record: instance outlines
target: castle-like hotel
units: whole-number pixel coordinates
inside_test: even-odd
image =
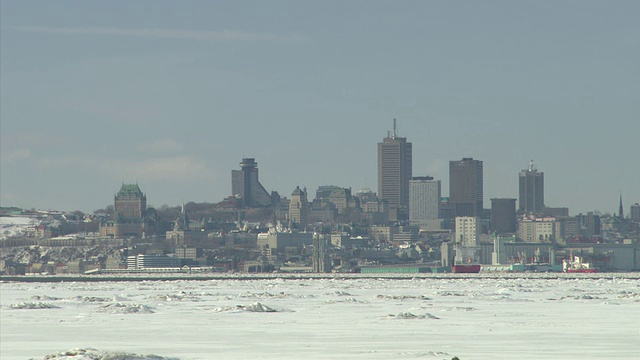
[[[123,183],[119,191],[114,197],[114,213],[112,219],[103,221],[100,225],[100,235],[104,236],[121,237],[142,237],[149,235],[150,222],[147,216],[147,203],[146,196],[141,190],[137,184],[125,184]]]

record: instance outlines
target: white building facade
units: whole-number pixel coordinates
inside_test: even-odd
[[[551,217],[538,218],[532,217],[527,217],[518,221],[518,230],[517,234],[520,240],[527,242],[554,242],[556,239],[556,222],[555,218]]]
[[[474,247],[478,246],[481,230],[481,225],[480,221],[478,217],[455,217],[455,237],[454,242],[459,244],[459,246],[464,247]]]
[[[428,220],[439,219],[440,215],[441,187],[441,180],[435,180],[431,177],[414,177],[409,182],[409,219],[411,225],[425,225]]]

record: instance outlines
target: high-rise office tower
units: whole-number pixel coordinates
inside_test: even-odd
[[[394,118],[393,135],[388,134],[378,146],[378,195],[382,200],[386,200],[390,207],[407,207],[409,203],[409,181],[412,176],[412,143],[406,141],[406,138],[397,136],[396,125],[396,121]]]
[[[519,174],[519,210],[526,213],[542,213],[544,206],[544,172],[538,172],[534,166],[532,159],[527,170],[521,170]]]
[[[516,199],[508,198],[493,198],[491,201],[491,231],[499,234],[512,233],[516,233]]]
[[[480,217],[483,210],[483,162],[472,158],[463,158],[462,160],[456,161],[450,161],[450,174],[449,178],[450,186],[450,191],[449,202],[452,208],[455,217],[464,216]]]
[[[441,184],[440,180],[433,180],[433,177],[413,177],[409,182],[409,216],[410,224],[415,225],[420,225],[424,223],[428,220],[439,219],[439,212],[441,196]]]
[[[636,203],[637,204],[631,205],[630,210],[630,214],[631,220],[638,221],[640,221],[640,204]]]
[[[244,207],[260,207],[272,205],[272,200],[270,195],[265,189],[259,181],[257,164],[254,158],[243,158],[240,164],[242,170],[232,170],[232,195],[239,195],[242,199],[242,203]]]

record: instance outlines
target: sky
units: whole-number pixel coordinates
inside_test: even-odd
[[[413,143],[413,176],[431,175],[442,181],[443,197],[448,195],[448,162],[470,156],[484,162],[485,208],[493,197],[518,197],[518,172],[532,160],[545,175],[545,205],[569,208],[572,215],[589,211],[615,212],[622,194],[626,212],[640,198],[640,1],[577,0],[573,1],[187,1],[0,1],[0,7],[0,205],[27,208],[92,211],[110,204],[122,183],[139,183],[150,206],[177,205],[186,202],[218,202],[231,194],[231,170],[238,169],[242,157],[255,157],[264,187],[288,197],[296,186],[307,187],[312,198],[318,185],[332,185],[377,191],[377,147],[397,119],[399,135]]]

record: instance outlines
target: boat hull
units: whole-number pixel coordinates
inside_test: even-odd
[[[455,273],[479,273],[481,269],[481,265],[477,264],[469,264],[467,265],[456,265],[452,266],[452,272]]]
[[[569,273],[597,273],[597,270],[595,269],[567,269],[566,272]]]

